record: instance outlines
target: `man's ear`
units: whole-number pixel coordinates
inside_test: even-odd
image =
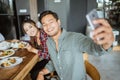
[[[59,25],[61,25],[61,22],[59,18],[58,21]]]

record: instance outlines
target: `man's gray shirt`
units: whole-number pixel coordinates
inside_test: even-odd
[[[51,37],[49,37],[47,41],[48,51],[50,55],[51,59],[47,65],[46,64],[46,68],[50,71],[57,71],[58,74],[60,78],[60,80],[85,80],[85,75],[86,75],[84,63],[83,58],[83,52],[86,52],[90,54],[97,55],[101,55],[107,52],[101,48],[103,47],[97,45],[89,38],[79,33],[71,32],[67,32],[67,31],[63,29],[62,33],[58,40],[58,50],[57,52],[55,43]]]

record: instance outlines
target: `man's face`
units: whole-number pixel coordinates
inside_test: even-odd
[[[44,31],[50,36],[52,37],[56,36],[59,32],[60,28],[60,20],[56,20],[51,14],[44,16],[41,21]]]

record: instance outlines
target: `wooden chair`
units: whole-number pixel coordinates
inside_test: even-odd
[[[88,76],[89,74],[89,77],[93,80],[100,80],[100,75],[98,71],[95,67],[96,66],[94,66],[90,63],[88,62],[90,61],[85,61],[86,72]]]
[[[88,54],[84,53],[83,57],[84,59],[85,66],[87,75],[93,80],[100,80],[100,74],[97,69],[96,69],[94,65],[91,64],[88,60]]]

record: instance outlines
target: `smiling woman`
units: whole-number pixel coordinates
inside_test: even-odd
[[[31,71],[31,74],[32,80],[36,80],[36,78],[40,70],[43,69],[43,68],[48,61],[49,60],[48,49],[46,43],[47,38],[47,34],[41,29],[37,29],[39,28],[37,27],[35,22],[32,20],[29,19],[24,21],[22,26],[23,28],[23,29],[28,36],[30,36],[31,41],[30,39],[30,45],[27,45],[26,47],[28,51],[33,52],[39,55],[41,60],[41,61],[37,63]]]

